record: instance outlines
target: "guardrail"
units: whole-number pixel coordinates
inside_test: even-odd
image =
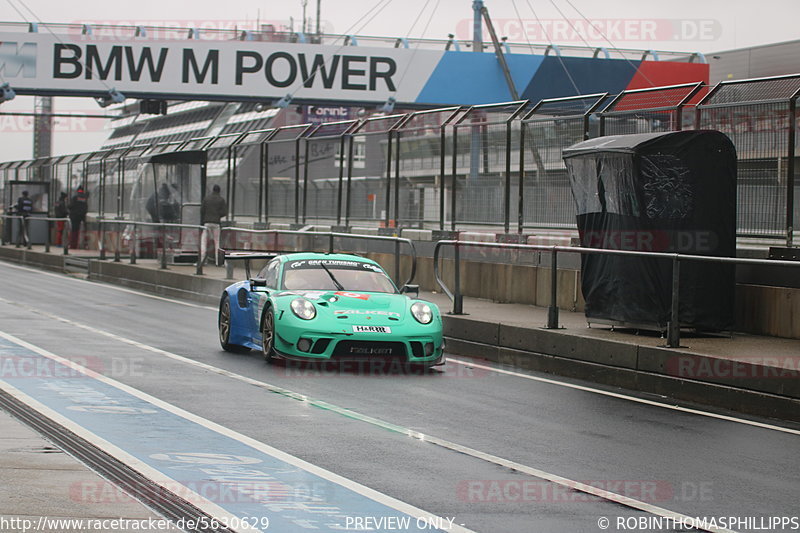
[[[31,221],[42,221],[47,222],[47,227],[45,239],[45,251],[49,253],[51,245],[50,240],[50,231],[52,222],[65,222],[62,232],[63,254],[68,256],[69,242],[69,236],[71,229],[71,222],[69,218],[44,217],[31,215],[27,217],[20,215],[0,215],[0,218],[10,220],[19,219],[22,227],[23,238],[27,249],[32,249],[32,242],[29,235],[29,228]],[[0,235],[0,244],[5,244],[5,228],[4,227]],[[17,235],[13,240],[19,240]],[[14,243],[19,247],[20,243]]]
[[[800,267],[800,262],[775,260],[705,256],[671,253],[577,247],[535,245],[504,243],[488,243],[453,240],[443,240],[437,242],[434,249],[433,260],[434,277],[437,283],[454,304],[451,314],[463,314],[463,295],[461,294],[460,255],[461,248],[467,247],[496,248],[510,250],[525,250],[551,253],[551,290],[546,329],[559,329],[559,309],[557,304],[558,288],[558,253],[596,254],[630,256],[667,259],[672,261],[672,274],[670,319],[667,324],[667,347],[676,348],[680,346],[680,324],[679,320],[680,298],[680,261],[696,261],[701,262]],[[441,277],[439,264],[440,251],[445,246],[454,246],[454,290],[449,289]]]
[[[287,235],[319,237],[328,237],[328,252],[333,254],[335,250],[334,241],[337,238],[344,238],[379,241],[394,242],[394,282],[398,283],[400,276],[400,248],[403,243],[410,248],[411,266],[411,271],[408,279],[401,286],[411,283],[415,277],[416,271],[417,257],[416,248],[412,240],[406,238],[390,236],[364,235],[358,234],[331,232],[301,231],[291,230],[258,230],[234,227],[225,227],[221,229],[220,241],[222,241],[222,233],[239,232],[253,234],[274,235],[274,241],[273,245],[276,252],[278,248],[277,236],[282,235]]]
[[[198,259],[196,265],[196,275],[203,275],[203,258],[201,257],[202,247],[208,228],[202,225],[198,225],[171,223],[162,223],[112,219],[103,219],[101,218],[96,220],[100,227],[100,237],[99,242],[100,260],[106,259],[104,240],[105,230],[103,225],[107,224],[128,225],[133,226],[132,238],[130,240],[130,264],[136,264],[136,257],[137,229],[139,226],[159,228],[159,235],[161,244],[160,265],[160,269],[167,269],[166,238],[166,228],[193,229],[198,230]],[[117,245],[114,252],[114,262],[121,262],[120,251],[120,232],[117,230]]]

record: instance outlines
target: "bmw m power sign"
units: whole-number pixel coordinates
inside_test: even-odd
[[[105,96],[112,88],[130,98],[146,98],[273,102],[290,94],[296,103],[385,103],[391,96],[399,106],[430,106],[496,103],[513,99],[495,54],[424,49],[348,46],[280,42],[155,39],[144,37],[114,38],[68,33],[61,34],[0,32],[0,73],[18,95]],[[642,86],[643,80],[666,79],[671,84],[708,81],[708,64],[577,57],[560,57],[514,53],[505,57],[520,98],[535,101],[544,98],[601,92],[613,93]]]
[[[382,101],[393,95],[400,101],[414,102],[441,57],[442,52],[420,50],[414,55],[411,50],[386,48],[342,47],[323,45],[242,41],[156,41],[133,39],[127,42],[113,41],[82,35],[69,35],[0,33],[0,71],[18,93],[33,90],[72,91],[76,93],[104,93],[110,86],[127,95],[160,94],[200,97],[256,97],[264,99],[280,98],[292,91],[299,98],[323,100]]]

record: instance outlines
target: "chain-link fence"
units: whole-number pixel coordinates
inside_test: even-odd
[[[798,219],[797,208],[797,187],[795,158],[797,139],[796,133],[798,120],[796,101],[800,91],[800,75],[763,79],[722,82],[709,92],[697,107],[697,121],[700,128],[717,129],[730,137],[737,150],[738,167],[737,186],[738,191],[737,228],[739,234],[745,236],[784,238],[790,246]]]
[[[219,135],[132,146],[89,153],[0,164],[0,199],[4,212],[14,204],[7,182],[48,179],[53,200],[64,190],[71,196],[79,185],[88,190],[90,211],[99,216],[141,219],[148,196],[155,192],[153,158],[170,154],[203,153],[203,195],[217,184],[228,204],[227,222],[244,226],[278,222],[342,226],[365,225],[382,228],[420,228],[452,230],[480,227],[493,231],[522,233],[537,228],[574,229],[574,207],[561,150],[577,142],[601,135],[671,131],[696,127],[721,130],[733,140],[738,152],[738,234],[742,236],[793,241],[793,232],[800,220],[795,161],[798,117],[796,103],[800,89],[800,75],[751,80],[723,82],[712,88],[697,83],[624,91],[618,95],[598,94],[542,100],[447,108],[329,123],[292,125],[251,131],[222,130]],[[188,170],[177,167],[158,175],[171,185],[186,179]],[[201,199],[195,190],[192,202],[184,201],[183,210],[198,216]]]

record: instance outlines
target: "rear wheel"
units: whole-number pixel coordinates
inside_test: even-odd
[[[249,348],[236,344],[230,343],[230,338],[232,322],[230,300],[227,292],[221,299],[218,317],[218,324],[219,338],[221,346],[225,351],[240,353],[249,351]]]
[[[274,340],[274,314],[273,310],[270,306],[265,312],[262,322],[261,335],[262,333],[262,352],[265,359],[268,363],[275,363]]]

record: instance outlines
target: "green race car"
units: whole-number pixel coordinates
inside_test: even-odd
[[[393,361],[428,367],[444,363],[441,315],[436,305],[407,295],[417,287],[407,285],[401,292],[377,262],[350,254],[293,253],[276,256],[253,278],[227,286],[221,297],[218,319],[219,336],[222,347],[229,352],[260,348],[268,361],[279,359],[306,361]],[[227,259],[254,259],[268,257],[257,252],[228,255]]]

